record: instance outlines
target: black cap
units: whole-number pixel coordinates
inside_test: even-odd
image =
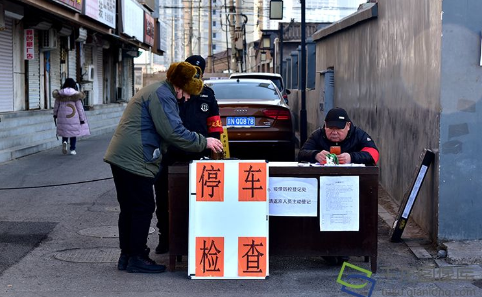
[[[341,129],[345,128],[347,122],[350,122],[350,120],[347,113],[344,109],[337,107],[332,109],[326,114],[325,121],[327,127],[335,127]]]
[[[195,66],[199,66],[201,70],[203,74],[204,73],[205,67],[205,60],[202,56],[198,55],[193,55],[189,57],[188,57],[185,61]]]

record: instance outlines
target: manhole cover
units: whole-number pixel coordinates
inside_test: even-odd
[[[56,259],[69,262],[88,263],[104,263],[117,262],[119,258],[120,253],[120,249],[116,248],[93,248],[91,249],[76,249],[60,251],[54,255]]]
[[[80,230],[77,232],[81,235],[93,237],[106,238],[118,238],[118,227],[116,226],[101,226],[97,227],[93,227]],[[149,232],[149,234],[155,233],[155,229],[152,227],[150,227]]]

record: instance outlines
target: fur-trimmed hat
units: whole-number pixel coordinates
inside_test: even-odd
[[[180,88],[185,92],[191,95],[199,95],[201,92],[203,87],[203,83],[202,79],[195,77],[199,71],[202,71],[198,66],[194,66],[187,62],[180,62],[176,63],[172,63],[169,68],[167,72],[167,80],[174,85]]]

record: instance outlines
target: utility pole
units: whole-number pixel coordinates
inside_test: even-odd
[[[240,0],[236,0],[236,10],[235,31],[235,41],[236,39],[235,46],[236,44],[237,70],[239,72],[243,72],[242,69],[242,62],[243,58],[242,53],[239,52],[243,50],[243,34],[241,26],[241,17],[240,13],[241,9],[241,2]]]
[[[174,49],[175,51],[174,44],[175,37],[174,28],[174,15],[171,19],[171,41],[172,39],[171,46],[171,63],[175,62],[174,61]]]
[[[234,13],[233,15],[234,6],[234,2],[233,0],[229,0],[230,5],[229,6],[229,28],[231,39],[231,59],[230,61],[231,67],[230,67],[233,72],[236,72],[237,67],[236,54],[237,50],[236,49],[235,32]]]
[[[188,56],[191,56],[192,54],[192,47],[193,29],[193,6],[192,1],[189,1],[189,7],[190,13],[189,20],[189,28],[188,47]]]
[[[207,69],[209,73],[213,73],[214,71],[214,65],[212,47],[212,39],[213,35],[212,30],[212,0],[207,0],[209,1],[209,5],[208,22],[209,22],[208,29],[208,33],[209,37],[208,38],[208,56],[207,65],[208,65]]]
[[[306,98],[306,38],[305,9],[305,0],[301,0],[301,62],[300,60],[301,66],[301,77],[300,81],[301,97],[300,122],[300,147],[303,145],[307,138],[307,121]]]
[[[227,61],[228,73],[231,73],[231,66],[232,56],[228,54],[229,52],[228,33],[230,29],[230,23],[228,17],[228,9],[226,4],[226,0],[224,0],[224,6],[226,19],[225,22],[226,26],[225,24],[226,50],[226,57]],[[231,49],[231,54],[232,52],[232,47]]]
[[[201,55],[201,1],[203,0],[199,0],[198,9],[198,55]]]

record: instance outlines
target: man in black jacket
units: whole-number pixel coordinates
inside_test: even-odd
[[[314,131],[309,138],[304,144],[300,150],[298,156],[298,161],[307,161],[313,163],[317,162],[321,164],[326,163],[326,157],[330,152],[330,147],[335,146],[340,146],[341,152],[336,156],[341,164],[347,164],[351,163],[362,164],[373,166],[378,162],[379,156],[379,152],[372,138],[364,131],[354,125],[349,118],[347,113],[344,109],[336,107],[332,109],[326,114],[324,126]]]
[[[345,110],[337,107],[330,110],[326,115],[324,126],[314,131],[299,151],[298,157],[298,161],[307,161],[313,163],[326,164],[326,155],[330,154],[330,147],[335,146],[340,146],[340,152],[336,155],[340,164],[347,164],[352,163],[369,165],[376,165],[379,158],[379,152],[372,138],[363,130],[353,125]],[[325,256],[324,259],[329,265],[341,265],[350,259],[346,256]]]
[[[189,100],[178,100],[179,114],[184,126],[190,131],[197,132],[207,137],[213,137],[219,139],[223,129],[219,112],[219,108],[212,89],[204,85],[200,94],[196,96],[191,96]],[[156,203],[156,214],[158,221],[157,225],[159,232],[159,243],[155,251],[158,255],[168,252],[169,234],[168,197],[167,193],[168,185],[168,166],[178,162],[188,162],[192,160],[198,160],[204,157],[210,157],[210,150],[206,150],[200,153],[186,152],[171,146],[163,157],[161,172],[155,183]],[[199,78],[202,78],[205,68],[205,59],[198,55],[194,55],[187,58],[185,61],[200,68]]]

